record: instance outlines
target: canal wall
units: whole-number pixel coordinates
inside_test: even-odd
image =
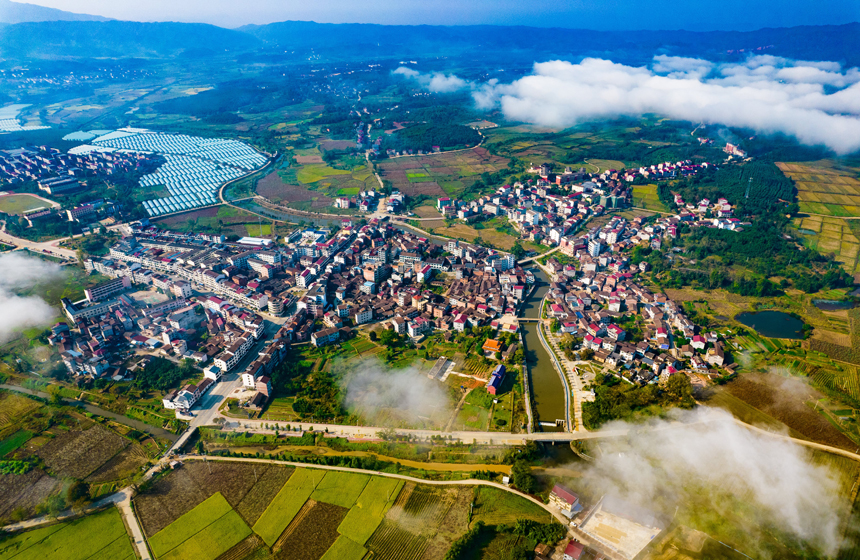
[[[553,349],[545,338],[544,332],[544,323],[538,324],[538,332],[540,340],[552,360],[554,367],[558,373],[564,387],[565,393],[565,413],[566,431],[573,431],[573,422],[571,416],[571,391],[567,377]]]

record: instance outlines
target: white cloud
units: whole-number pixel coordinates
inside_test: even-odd
[[[508,84],[493,82],[478,84],[451,75],[418,73],[402,68],[395,72],[415,80],[430,91],[471,90],[477,106],[485,110],[500,108],[507,118],[551,127],[566,127],[588,120],[655,113],[676,119],[749,128],[761,133],[785,133],[808,145],[826,145],[838,153],[849,153],[860,149],[860,72],[856,67],[843,71],[838,63],[796,61],[770,56],[755,56],[742,63],[718,65],[704,60],[660,55],[655,58],[652,67],[633,67],[601,59],[587,58],[576,64],[558,60],[534,64],[533,73]],[[825,85],[838,90],[826,92]]]
[[[32,286],[37,283],[43,283],[61,277],[63,273],[61,267],[35,258],[27,257],[18,253],[0,254],[0,343],[10,340],[20,329],[48,324],[57,314],[56,310],[38,296],[19,296],[14,291]]]
[[[750,541],[743,543],[745,547],[757,547],[761,537],[771,537],[771,528],[775,527],[802,540],[826,555],[834,555],[841,543],[841,519],[851,509],[848,501],[841,498],[836,474],[828,468],[811,460],[810,452],[795,443],[759,433],[738,425],[729,414],[721,410],[702,407],[694,411],[672,413],[670,420],[654,420],[647,430],[637,425],[629,438],[605,438],[600,441],[600,455],[586,468],[582,484],[592,484],[604,492],[668,518],[673,516],[677,507],[689,511],[685,516],[708,518],[712,514],[741,524]],[[631,426],[619,422],[605,426],[608,431]],[[766,551],[748,549],[744,551],[760,558],[766,556]]]

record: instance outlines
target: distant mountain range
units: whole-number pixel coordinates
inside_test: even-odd
[[[797,59],[838,61],[848,66],[860,66],[860,23],[840,25],[765,29],[749,32],[627,31],[602,31],[501,26],[391,26],[367,24],[327,24],[293,21],[230,30],[206,24],[129,22],[123,21],[58,21],[33,22],[4,25],[0,31],[0,55],[8,59],[43,58],[169,58],[177,56],[210,56],[242,53],[251,59],[272,60],[295,58],[289,51],[310,51],[332,59],[467,56],[486,65],[499,63],[524,64],[556,58],[571,59],[587,56],[601,57],[631,64],[645,64],[656,54],[702,57],[712,60],[738,60],[754,52]],[[0,8],[16,3],[0,0]]]
[[[108,18],[90,15],[73,13],[57,9],[30,4],[25,3],[13,2],[9,0],[0,0],[0,23],[13,24],[28,22],[65,21],[108,21]]]

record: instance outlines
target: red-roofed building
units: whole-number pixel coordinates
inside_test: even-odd
[[[578,496],[568,489],[560,485],[555,485],[550,493],[549,504],[559,508],[562,514],[567,517],[571,518],[582,509]]]
[[[578,560],[582,557],[585,547],[580,543],[573,541],[571,541],[567,546],[564,551],[563,560]]]

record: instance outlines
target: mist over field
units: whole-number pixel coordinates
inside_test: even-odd
[[[430,379],[414,367],[402,369],[390,369],[374,357],[362,361],[357,364],[350,364],[350,371],[344,374],[341,384],[345,408],[360,414],[369,421],[378,422],[385,426],[396,426],[405,423],[412,424],[424,422],[439,423],[449,416],[452,409],[450,399],[444,385]]]
[[[20,330],[28,327],[45,325],[57,316],[57,311],[41,298],[37,296],[19,296],[14,291],[34,286],[34,284],[47,282],[63,277],[62,268],[58,265],[35,258],[25,256],[19,253],[0,254],[0,343],[10,340]]]
[[[509,83],[492,80],[484,83],[472,82],[444,73],[421,73],[403,66],[393,72],[415,81],[426,90],[439,93],[470,89],[476,106],[486,110],[500,109],[507,119],[554,127],[565,127],[589,120],[624,116],[635,117],[655,113],[675,119],[753,129],[760,133],[785,133],[808,145],[825,145],[840,155],[860,150],[860,69],[843,69],[838,62],[797,61],[768,55],[752,56],[742,63],[717,64],[703,59],[660,55],[653,58],[651,67],[635,67],[595,58],[586,58],[578,63],[559,60],[536,63],[531,74]]]
[[[775,530],[805,542],[821,555],[834,555],[840,547],[841,520],[851,507],[840,494],[840,486],[835,473],[827,467],[812,463],[809,450],[792,442],[753,431],[737,424],[730,414],[719,409],[701,407],[692,411],[672,411],[667,420],[655,420],[646,426],[635,425],[629,437],[600,439],[598,457],[586,467],[582,483],[662,516],[665,522],[677,515],[679,519],[711,534],[735,536],[738,545],[755,548],[741,550],[755,558],[769,557],[768,549],[759,542],[773,536]],[[606,425],[605,430],[631,428],[629,424],[617,422]]]

